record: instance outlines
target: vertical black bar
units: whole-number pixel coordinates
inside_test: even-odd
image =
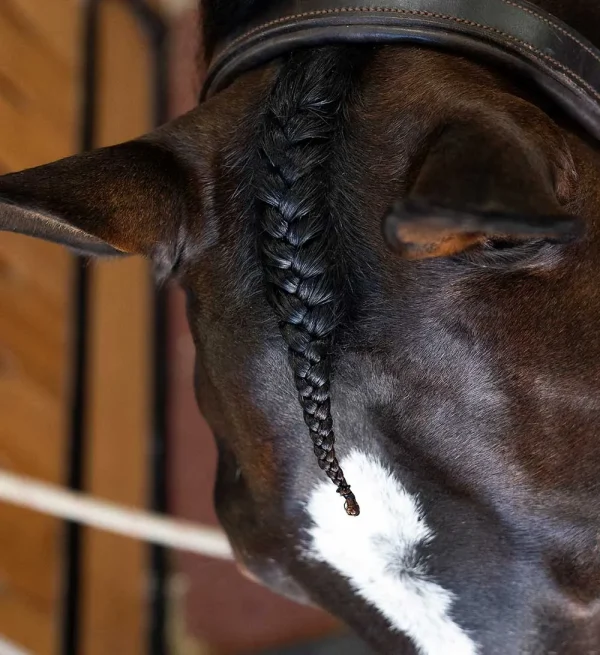
[[[84,489],[85,474],[87,371],[88,360],[87,339],[90,312],[89,293],[90,272],[87,260],[77,257],[75,265],[73,308],[74,317],[73,334],[73,369],[72,376],[70,437],[67,464],[67,484],[70,489],[80,491]],[[81,562],[82,526],[68,521],[65,525],[62,616],[59,651],[62,655],[77,655],[80,636],[81,589],[83,584]],[[82,104],[80,150],[87,151],[94,147],[96,120],[96,79],[98,28],[98,0],[88,0],[83,7],[82,51],[83,55]]]
[[[151,506],[154,511],[164,513],[168,511],[167,484],[167,436],[168,424],[167,405],[168,383],[167,348],[168,338],[168,292],[166,288],[158,288],[154,293],[153,303],[154,323],[153,345],[154,375],[153,406],[154,410],[151,455]],[[149,644],[150,655],[166,655],[168,650],[166,637],[168,566],[166,548],[152,545],[150,549],[150,561],[152,580],[151,589],[152,596],[150,600],[151,606]],[[153,33],[150,37],[153,45],[154,71],[153,108],[155,125],[163,124],[168,118],[168,69],[167,34],[161,22],[155,17]]]
[[[153,511],[167,513],[167,486],[166,479],[168,455],[166,445],[167,423],[167,379],[166,348],[168,331],[167,310],[167,290],[157,290],[154,295],[154,337],[153,341],[154,359],[154,421],[151,450],[151,460],[150,464],[152,475],[151,504]],[[154,545],[150,545],[150,564],[151,586],[149,636],[149,649],[151,655],[167,655],[167,641],[166,637],[168,565],[166,548]]]

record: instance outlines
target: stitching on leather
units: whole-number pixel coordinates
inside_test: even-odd
[[[525,7],[509,0],[501,0],[503,3],[518,9],[531,15],[537,18],[543,22],[551,26],[566,36],[581,47],[600,63],[600,58],[596,52],[579,39],[574,36],[570,31],[565,29],[555,22],[543,16],[537,12],[529,8]]]
[[[298,19],[347,13],[386,13],[417,16],[441,19],[478,28],[486,31],[495,33],[525,48],[539,57],[553,63],[575,81],[578,81],[600,101],[600,93],[584,79],[569,68],[532,45],[498,29],[468,20],[448,15],[418,10],[413,10],[394,8],[357,6],[359,7],[346,7],[331,9],[315,10],[308,12],[296,14],[276,19],[263,24],[245,33],[231,42],[225,52],[254,34],[267,28]],[[556,28],[561,29],[560,27],[536,13],[507,0],[502,1],[524,11],[528,11]],[[561,30],[585,49],[589,51],[586,47],[565,30]],[[595,56],[593,52],[589,53]]]

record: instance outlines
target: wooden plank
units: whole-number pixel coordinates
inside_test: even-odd
[[[150,425],[150,311],[151,285],[147,264],[140,259],[98,264],[93,274],[93,327],[90,346],[92,379],[91,386],[89,428],[90,447],[87,462],[89,491],[96,496],[135,506],[144,506],[147,499]],[[145,640],[147,609],[147,545],[98,531],[88,531],[85,538],[82,655],[104,655],[111,653],[143,654],[147,652]],[[101,99],[99,131],[102,145],[125,140],[143,132],[148,128],[149,71],[145,45],[135,22],[119,0],[106,3],[102,18]]]
[[[147,440],[150,433],[148,395],[148,341],[146,336],[149,293],[149,283],[145,265],[137,261],[108,264],[94,274],[93,294],[95,314],[91,347],[93,379],[92,384],[88,463],[88,489],[95,496],[134,506],[144,506],[146,491],[145,465],[148,460]],[[145,628],[146,570],[146,546],[139,542],[91,529],[86,533],[84,559],[83,640],[81,652],[87,655],[114,653],[142,654]]]
[[[1,360],[0,365],[3,371],[0,383],[0,413],[5,419],[0,427],[0,465],[14,471],[25,472],[33,477],[49,481],[58,481],[62,473],[62,462],[57,456],[47,457],[64,446],[62,437],[67,427],[63,410],[54,399],[43,393],[37,393],[29,381],[13,368],[14,363]],[[14,576],[15,570],[7,567]],[[2,564],[6,561],[2,556]]]
[[[72,265],[70,256],[61,248],[16,235],[2,234],[0,238],[0,427],[0,467],[56,483],[63,483],[68,421],[67,396]],[[76,131],[75,74],[76,62],[64,63],[41,45],[45,39],[32,39],[32,33],[18,17],[10,13],[13,5],[4,0],[0,5],[0,163],[3,170],[36,165],[68,155],[73,151]],[[0,504],[0,634],[36,655],[56,655],[60,606],[60,573],[62,565],[62,523],[52,518]],[[74,52],[78,40],[77,12],[70,0],[50,0],[57,13],[70,18],[64,22],[61,39]]]
[[[28,29],[27,23],[19,19],[17,14],[11,10],[11,5],[4,0],[0,4],[0,92],[9,93],[14,98],[18,98],[21,110],[28,110],[42,111],[54,127],[68,132],[72,129],[78,88],[73,82],[77,82],[78,66],[69,66],[48,46],[44,47],[44,42],[35,32]],[[72,19],[64,26],[63,39],[72,48],[79,45],[71,30],[76,29],[78,12],[72,9]],[[59,6],[68,6],[71,0],[51,0]]]
[[[57,403],[63,403],[65,399],[65,378],[64,373],[66,349],[65,313],[69,306],[69,299],[64,297],[60,303],[54,302],[33,286],[5,283],[0,286],[0,307],[11,307],[10,314],[4,311],[0,312],[0,332],[2,336],[2,351],[17,361],[20,372],[35,389],[38,393],[42,393]]]
[[[63,309],[67,309],[66,305],[71,301],[65,295],[65,281],[70,274],[72,266],[71,257],[65,257],[65,252],[59,247],[48,244],[40,240],[7,233],[2,235],[0,242],[0,279],[6,282],[11,281],[20,287],[26,285],[33,287],[46,297],[57,303],[62,303]],[[0,144],[0,156],[3,151]]]
[[[12,14],[26,22],[32,32],[41,42],[41,47],[52,51],[65,67],[69,67],[73,72],[79,67],[79,50],[80,44],[71,37],[76,33],[79,19],[78,13],[81,6],[80,0],[3,0],[6,5],[12,9]]]
[[[6,97],[0,95],[0,123],[2,130],[1,161],[9,170],[18,170],[54,160],[70,154],[72,150],[65,147],[67,132],[62,132],[54,128],[43,114],[42,107],[26,109],[7,101]]]

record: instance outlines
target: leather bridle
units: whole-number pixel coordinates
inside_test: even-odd
[[[523,0],[365,0],[356,5],[349,5],[342,0],[282,0],[273,3],[269,10],[251,23],[243,25],[218,45],[211,61],[201,97],[203,101],[229,85],[241,74],[298,48],[343,44],[420,44],[472,55],[502,64],[525,75],[545,91],[568,113],[595,137],[600,139],[600,50],[556,17]]]

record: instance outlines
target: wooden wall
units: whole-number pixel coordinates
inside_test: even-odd
[[[59,484],[64,484],[69,420],[73,261],[62,248],[4,233],[0,237],[0,467]],[[147,496],[148,447],[150,411],[150,356],[151,284],[146,263],[135,259],[95,265],[92,272],[92,322],[88,337],[90,361],[87,467],[87,490],[99,497],[144,507]],[[0,0],[0,169],[4,172],[44,163],[70,154],[77,149],[80,77],[81,15],[83,4],[80,0]],[[63,525],[55,519],[0,504],[0,635],[36,655],[58,654],[61,595]],[[78,651],[85,655],[146,653],[147,577],[147,548],[140,543],[88,530],[84,536],[81,616],[83,631]],[[122,1],[105,0],[101,23],[99,146],[132,138],[149,128],[149,64],[143,35]]]
[[[55,483],[62,483],[68,425],[68,371],[71,294],[73,268],[70,256],[58,247],[4,233],[0,238],[0,466]],[[0,5],[0,168],[5,172],[35,165],[68,155],[76,146],[78,13],[76,0],[52,0],[44,3],[31,0],[1,0]],[[57,632],[60,588],[62,526],[58,521],[35,513],[0,505],[0,634],[37,655],[53,654],[58,638]]]

